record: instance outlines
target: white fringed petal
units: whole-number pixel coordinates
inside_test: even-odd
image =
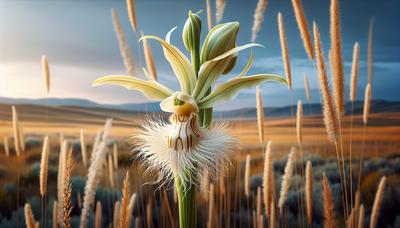
[[[199,170],[208,169],[211,175],[215,175],[225,171],[224,169],[229,165],[231,156],[236,144],[236,139],[228,135],[224,124],[215,125],[208,129],[198,127],[197,120],[195,130],[199,137],[191,142],[191,146],[187,147],[184,141],[180,147],[170,143],[171,138],[175,139],[177,126],[173,120],[174,114],[171,117],[171,123],[167,123],[163,121],[150,120],[143,126],[138,135],[133,137],[133,142],[136,147],[134,152],[136,152],[138,157],[147,165],[148,171],[160,171],[165,177],[170,178],[177,176],[183,179],[187,179],[185,174],[189,171],[197,172]],[[187,181],[196,182],[196,180],[187,180]],[[193,118],[198,118],[193,113]],[[187,132],[191,132],[186,130],[179,133]],[[188,122],[192,118],[187,118]],[[189,123],[187,126],[191,126]]]

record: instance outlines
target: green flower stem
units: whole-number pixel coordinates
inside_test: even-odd
[[[175,177],[175,183],[178,196],[179,216],[180,228],[192,228],[197,226],[197,222],[196,199],[196,186],[192,183],[194,180],[190,181],[190,179],[186,181],[181,179],[180,177]],[[187,174],[192,177],[196,174],[192,173]]]

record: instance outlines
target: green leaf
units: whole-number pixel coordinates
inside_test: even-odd
[[[196,100],[200,100],[205,94],[208,88],[212,86],[212,85],[223,73],[233,57],[235,57],[236,53],[251,47],[263,46],[255,43],[251,43],[242,46],[238,46],[216,57],[211,60],[207,61],[201,65],[197,82],[192,95]]]
[[[242,77],[246,75],[250,69],[250,68],[252,65],[254,57],[253,51],[251,51],[249,59],[246,65],[238,76],[238,77]]]
[[[122,75],[112,75],[108,76],[104,76],[97,79],[92,83],[92,86],[96,86],[108,84],[121,86],[126,88],[130,90],[135,90],[139,91],[147,98],[151,100],[162,100],[172,95],[173,91],[161,84],[156,81],[152,80],[145,80],[139,79],[135,77]]]
[[[157,41],[161,44],[163,48],[164,54],[166,58],[170,64],[175,74],[178,79],[180,84],[181,90],[191,95],[191,93],[195,86],[196,80],[196,76],[193,68],[190,62],[186,56],[177,48],[166,41],[156,36],[144,36],[139,39],[153,39]],[[167,33],[167,38],[169,41],[169,36]]]
[[[286,80],[282,77],[278,75],[270,74],[259,74],[245,77],[236,77],[226,82],[219,85],[213,90],[211,94],[210,94],[199,102],[198,101],[199,108],[205,108],[212,107],[217,103],[225,101],[231,99],[239,93],[243,89],[255,86],[260,84],[264,82],[276,82],[282,84],[287,84]]]

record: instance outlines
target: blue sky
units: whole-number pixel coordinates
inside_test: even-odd
[[[91,81],[100,76],[110,74],[126,74],[112,25],[110,9],[114,8],[118,11],[126,35],[131,46],[137,68],[141,69],[144,60],[137,47],[137,38],[130,27],[124,0],[88,0],[84,1],[72,0],[0,0],[0,96],[37,98],[46,96],[40,62],[41,54],[47,54],[51,66],[52,88],[51,97],[70,97],[90,99],[102,103],[134,103],[148,102],[145,98],[137,92],[129,91],[115,86],[91,87]],[[375,17],[374,44],[373,99],[400,100],[400,94],[397,90],[400,84],[400,32],[396,25],[400,20],[400,0],[361,0],[345,1],[341,0],[341,9],[343,49],[345,68],[346,87],[348,88],[354,41],[360,42],[360,62],[358,92],[357,97],[362,100],[367,76],[366,66],[368,25],[371,17]],[[284,73],[280,51],[277,21],[277,13],[282,11],[287,36],[294,90],[294,100],[300,99],[305,100],[303,73],[307,74],[309,78],[314,102],[318,102],[316,76],[313,64],[307,58],[299,33],[290,1],[270,0],[265,15],[265,20],[256,41],[266,47],[255,49],[255,61],[250,73]],[[172,43],[183,49],[180,32],[187,16],[188,10],[198,11],[205,8],[205,1],[191,0],[135,0],[138,26],[146,34],[153,34],[163,37],[174,25],[179,27],[172,37]],[[222,22],[239,21],[241,25],[238,44],[247,43],[250,39],[253,14],[258,0],[227,0]],[[302,0],[310,30],[313,19],[319,24],[326,54],[329,47],[329,0]],[[272,84],[262,85],[265,106],[280,106],[290,104],[289,94],[286,87]],[[178,86],[168,64],[165,60],[158,43],[151,43],[160,80],[174,89]],[[242,92],[234,103],[230,101],[220,108],[255,106],[254,88]],[[239,72],[246,63],[249,51],[240,54],[238,63],[232,74]],[[205,13],[203,13],[203,34],[207,32]],[[211,1],[215,13],[214,0]]]

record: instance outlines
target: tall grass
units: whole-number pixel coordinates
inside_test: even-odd
[[[292,3],[294,10],[297,23],[300,33],[301,37],[303,41],[304,47],[308,56],[310,60],[314,60],[314,51],[313,49],[311,37],[308,28],[308,24],[301,1],[302,0],[292,0]]]
[[[372,68],[373,67],[372,64],[373,58],[372,54],[373,44],[373,34],[374,22],[374,18],[371,18],[369,26],[368,44],[367,64],[368,74],[368,83],[372,84],[372,73],[373,75]]]
[[[216,23],[219,24],[223,16],[224,11],[226,4],[225,0],[216,0]]]
[[[283,18],[282,14],[279,11],[278,16],[278,23],[280,42],[281,46],[281,50],[284,68],[285,70],[285,74],[289,90],[291,90],[292,89],[291,72],[287,43],[286,34],[285,34]]]
[[[384,192],[386,183],[386,176],[385,176],[381,178],[375,197],[371,215],[370,224],[370,228],[375,228],[377,224],[379,213],[382,202]]]
[[[260,31],[261,25],[264,20],[264,14],[267,7],[268,1],[269,0],[259,0],[253,16],[253,23],[251,31],[252,32],[251,39],[252,42],[255,42],[259,31]]]

